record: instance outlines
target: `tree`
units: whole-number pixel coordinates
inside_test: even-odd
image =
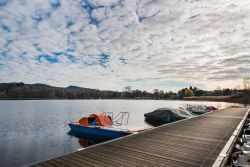
[[[132,87],[130,86],[125,86],[124,88],[124,92],[128,92],[131,93],[132,91]]]
[[[158,89],[154,89],[153,91],[154,93],[153,94],[154,98],[158,100],[159,96],[159,90]]]
[[[164,98],[164,90],[160,90],[159,93],[159,98],[162,99]]]
[[[223,89],[223,95],[228,96],[232,94],[232,90],[228,88],[227,89]]]
[[[179,90],[178,93],[179,98],[183,98],[185,95],[185,90],[188,88],[186,88]]]
[[[185,96],[187,97],[194,96],[194,94],[192,90],[190,89],[186,89],[185,92]]]
[[[26,85],[22,82],[16,84],[17,87],[22,87]]]
[[[164,99],[167,99],[176,98],[176,96],[177,94],[171,91],[167,92],[165,92],[164,95]]]
[[[124,97],[127,98],[131,98],[132,94],[132,87],[130,86],[125,86],[124,89]]]
[[[194,96],[203,96],[205,93],[205,91],[198,89],[196,90],[195,90],[192,92],[196,95]]]
[[[250,77],[246,76],[248,77],[244,77],[243,80],[243,86],[245,90],[249,90],[250,88]]]
[[[0,92],[0,98],[4,98],[7,97],[6,93],[4,92]]]

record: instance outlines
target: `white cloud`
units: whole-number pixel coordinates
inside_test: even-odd
[[[0,3],[0,46],[1,50],[0,55],[0,82],[22,81],[30,83],[39,82],[60,86],[75,85],[92,88],[121,90],[124,85],[128,84],[140,89],[153,89],[159,87],[165,89],[176,89],[193,84],[210,89],[218,87],[233,87],[240,84],[242,78],[250,73],[249,61],[250,57],[250,25],[249,20],[250,2],[242,0],[224,1],[196,1],[190,0],[186,1],[146,0],[114,0],[92,1],[82,0],[66,1],[23,0],[19,1],[10,1],[6,3]],[[99,56],[104,53],[108,58]]]

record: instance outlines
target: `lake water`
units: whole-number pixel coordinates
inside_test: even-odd
[[[142,114],[155,110],[156,108],[167,107],[177,108],[189,104],[199,104],[212,105],[219,108],[224,108],[232,104],[229,103],[219,102],[198,102],[182,101],[150,100],[31,100],[27,101],[23,100],[17,101],[14,100],[10,101],[0,101],[0,166],[9,167],[20,166],[56,157],[76,150],[83,147],[88,144],[93,144],[92,141],[79,140],[78,138],[68,135],[69,128],[67,124],[68,121],[76,121],[83,116],[87,116],[93,113],[112,112],[116,114],[120,112],[130,112],[129,124],[128,128],[149,127],[151,126],[144,122],[144,115]]]

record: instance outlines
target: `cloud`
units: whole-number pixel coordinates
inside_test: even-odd
[[[243,77],[250,74],[249,62],[250,58],[250,37],[249,22],[250,2],[242,0],[234,0],[229,2],[225,0],[219,1],[212,0],[199,1],[133,0],[75,0],[71,1],[63,0],[8,1],[0,0],[0,78],[0,82],[22,81],[27,83],[40,82],[60,86],[75,85],[103,89],[121,90],[127,83],[135,88],[151,90],[156,88],[177,90],[185,86],[193,85],[208,89],[223,87],[233,87],[240,84]]]

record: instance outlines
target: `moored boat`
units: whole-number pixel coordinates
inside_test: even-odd
[[[163,108],[160,108],[145,114],[144,113],[145,121],[148,123],[154,126],[158,126],[160,125],[169,123],[177,121],[183,119],[191,117],[193,117],[194,116],[187,111],[182,109]]]
[[[187,105],[186,111],[187,110],[192,113],[196,115],[201,115],[206,113],[209,112],[214,111],[219,109],[213,106],[199,105]]]
[[[132,132],[126,129],[116,128],[113,126],[113,122],[112,117],[105,114],[91,114],[90,116],[81,118],[79,121],[75,122],[69,122],[68,124],[71,129],[72,133],[75,133],[83,137],[100,140],[108,140],[117,138],[125,136],[130,134],[134,132]]]

